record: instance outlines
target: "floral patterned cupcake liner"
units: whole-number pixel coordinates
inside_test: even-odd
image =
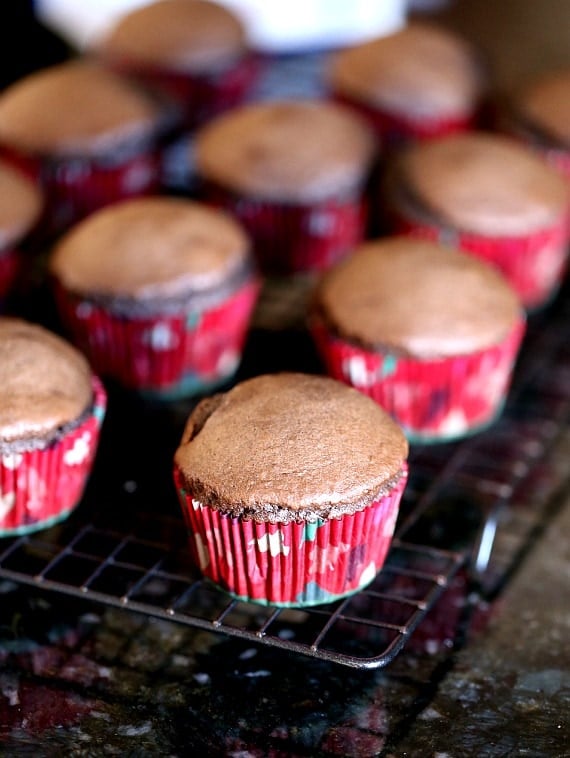
[[[329,374],[371,397],[399,423],[410,441],[427,443],[449,441],[477,432],[491,424],[501,412],[509,387],[513,369],[525,329],[525,320],[520,320],[500,344],[468,355],[436,359],[421,359],[396,355],[388,351],[384,353],[368,351],[330,333],[322,323],[316,322],[311,325],[312,334]]]
[[[161,178],[161,158],[160,151],[145,144],[112,152],[105,156],[89,157],[78,156],[54,157],[19,154],[10,150],[3,150],[2,156],[27,174],[41,187],[47,204],[39,222],[40,234],[50,237],[61,232],[99,208],[118,201],[151,194],[159,190]]]
[[[261,63],[259,56],[251,54],[233,62],[230,66],[211,74],[201,73],[194,74],[188,71],[171,71],[155,67],[134,66],[125,61],[117,63],[115,67],[119,72],[137,77],[141,82],[170,98],[181,111],[181,125],[186,129],[193,129],[210,119],[244,102],[258,77]]]
[[[450,228],[446,226],[415,219],[398,209],[392,216],[392,228],[394,232],[434,241],[462,250],[490,263],[500,270],[519,296],[526,309],[531,311],[546,305],[558,291],[567,267],[570,226],[570,214],[563,218],[557,224],[525,236],[515,237],[487,237]]]
[[[181,311],[138,317],[121,315],[90,300],[73,294],[56,285],[56,299],[62,320],[70,330],[73,340],[87,356],[98,375],[115,379],[125,387],[165,399],[183,397],[202,393],[225,382],[235,373],[240,361],[251,317],[259,291],[259,282],[255,279],[246,283],[219,304],[198,310],[186,307]]]
[[[359,113],[368,122],[385,145],[392,146],[437,138],[475,128],[478,122],[478,113],[471,113],[455,117],[425,118],[416,118],[393,114],[376,107],[352,100],[336,93],[333,98],[341,104],[351,108]]]
[[[94,397],[91,409],[85,420],[59,438],[42,448],[32,448],[0,455],[0,537],[18,535],[43,529],[66,518],[80,501],[89,475],[92,469],[106,407],[106,393],[99,379],[95,376],[92,380]]]
[[[243,224],[253,239],[255,256],[262,271],[269,274],[292,274],[324,271],[350,253],[355,246],[363,240],[366,231],[367,210],[364,198],[353,196],[318,202],[312,205],[298,205],[264,201],[260,199],[241,197],[220,187],[212,182],[203,182],[201,190],[206,201],[231,213]]]
[[[194,499],[191,492],[186,491],[179,469],[175,466],[174,477],[189,532],[190,549],[197,565],[205,576],[225,591],[237,598],[262,604],[286,607],[302,607],[331,602],[356,592],[371,583],[382,567],[390,546],[398,514],[399,505],[407,480],[407,467],[391,492],[357,512],[333,519],[285,523],[260,522],[230,516]]]

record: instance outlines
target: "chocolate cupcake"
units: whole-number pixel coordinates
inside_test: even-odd
[[[238,223],[221,212],[190,200],[159,196],[126,201],[98,211],[66,233],[53,250],[49,263],[61,318],[75,341],[87,355],[99,374],[114,379],[126,387],[166,398],[200,393],[229,379],[237,369],[259,286],[252,262],[248,237]]]
[[[502,113],[502,127],[535,149],[566,177],[570,180],[570,68],[547,72],[512,94]]]
[[[158,142],[168,120],[165,109],[156,100],[123,77],[83,60],[73,60],[32,73],[10,86],[0,94],[0,154],[24,167],[43,187],[46,201],[44,224],[46,233],[57,233],[94,210],[117,200],[149,193],[158,187],[160,175]]]
[[[80,500],[93,463],[106,404],[105,392],[99,380],[93,375],[85,358],[63,339],[40,326],[15,318],[1,317],[0,322],[0,450],[0,537],[29,532],[44,528],[67,517]]]
[[[407,474],[407,443],[401,430],[373,401],[340,383],[321,376],[285,373],[261,376],[242,382],[226,393],[203,400],[190,416],[174,461],[174,477],[190,534],[190,546],[198,566],[209,579],[235,596],[265,604],[300,606],[328,602],[352,593],[370,583],[381,568],[390,543]]]
[[[392,237],[365,243],[348,259],[327,272],[316,288],[310,310],[310,328],[329,375],[352,386],[375,400],[401,425],[410,440],[423,442],[444,441],[465,436],[490,424],[500,413],[507,394],[513,367],[524,331],[524,311],[516,294],[504,278],[494,267],[473,257],[432,242],[402,237]]]
[[[365,234],[366,216],[364,193],[376,155],[376,142],[367,124],[347,109],[335,104],[310,100],[285,100],[259,103],[241,107],[212,121],[197,131],[195,143],[195,165],[203,197],[210,202],[232,211],[251,233],[257,258],[263,271],[269,274],[287,274],[323,270],[346,254]]]
[[[22,172],[17,170],[4,161],[0,161],[0,306],[10,293],[17,278],[24,256],[23,248],[35,229],[43,206],[43,199],[40,189]]]
[[[570,194],[567,184],[544,160],[513,139],[493,134],[472,132],[409,147],[393,162],[385,177],[383,202],[387,205],[388,224],[392,230],[443,242],[486,260],[499,268],[517,292],[526,308],[535,309],[545,304],[557,291],[567,264]]]
[[[486,76],[479,56],[470,43],[450,30],[427,23],[413,22],[395,33],[377,38],[343,49],[332,55],[326,73],[326,83],[332,96],[355,109],[367,118],[385,143],[392,144],[427,139],[467,129],[476,123],[486,84]]]
[[[223,111],[234,107],[243,101],[252,88],[257,76],[259,60],[250,49],[245,27],[234,12],[220,4],[206,0],[157,0],[126,12],[93,46],[92,52],[102,61],[120,71],[136,77],[142,82],[174,100],[182,110],[186,127],[194,127]]]

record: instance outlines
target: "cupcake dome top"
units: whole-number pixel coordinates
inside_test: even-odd
[[[285,202],[312,202],[349,193],[360,187],[367,175],[376,150],[375,138],[367,125],[347,109],[332,103],[306,100],[283,100],[242,106],[217,118],[198,131],[195,144],[197,172],[203,177],[244,195]]]
[[[307,513],[327,518],[361,509],[391,489],[400,478],[407,453],[407,443],[402,431],[376,403],[355,390],[328,377],[291,373],[258,376],[240,383],[226,393],[203,400],[191,414],[175,458],[191,493],[198,499],[231,514],[266,520],[284,521],[287,512],[307,518]]]
[[[362,244],[353,254],[325,274],[315,293],[314,307],[332,331],[372,349],[381,347],[422,358],[445,357],[466,354],[498,344],[521,318],[522,309],[517,296],[501,275],[490,265],[473,257],[435,243],[404,237],[392,237]]]
[[[130,200],[107,207],[93,214],[66,233],[54,250],[49,263],[50,270],[66,288],[77,294],[117,298],[134,298],[146,301],[187,295],[191,292],[204,293],[225,283],[250,266],[250,240],[239,224],[226,214],[197,202],[180,198],[158,196]]]
[[[73,155],[97,154],[127,141],[147,138],[157,130],[162,118],[162,113],[157,103],[127,79],[85,60],[72,60],[30,74],[11,85],[0,94],[0,142],[12,147],[34,153]]]
[[[443,223],[447,222],[463,230],[501,237],[531,233],[558,222],[563,214],[568,211],[569,197],[568,187],[558,173],[531,150],[512,139],[492,134],[471,132],[452,136],[413,146],[404,152],[396,169],[399,185],[412,201],[418,201],[428,212],[436,214]]]
[[[484,83],[481,65],[469,43],[451,31],[430,24],[414,22],[396,33],[375,39],[345,49],[333,55],[327,74],[330,86],[338,93],[370,105],[384,108],[394,113],[417,118],[426,117],[454,117],[471,110],[481,95]]]
[[[515,99],[514,106],[518,114],[531,126],[543,133],[545,137],[560,142],[561,146],[570,147],[570,68],[550,72],[537,79],[517,95]]]
[[[92,399],[91,372],[87,361],[79,351],[57,335],[40,326],[17,318],[1,317],[0,322],[0,406],[0,443],[12,443],[21,439],[50,437],[60,429],[77,420],[88,408]]]
[[[224,66],[239,57],[246,50],[246,34],[240,19],[228,9],[216,3],[205,0],[156,0],[124,14],[99,41],[95,47],[96,51],[105,58],[183,71],[208,72]]]
[[[0,160],[0,248],[5,248],[13,242],[22,238],[33,226],[37,220],[42,209],[43,199],[40,191],[33,182],[23,174]]]

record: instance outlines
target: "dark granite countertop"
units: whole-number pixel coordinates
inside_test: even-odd
[[[537,475],[537,491],[551,502],[541,522],[532,529],[511,562],[497,569],[499,580],[486,592],[460,573],[401,654],[385,669],[359,670],[243,640],[0,580],[0,755],[143,756],[225,755],[240,758],[263,756],[405,756],[435,758],[522,756],[557,758],[570,755],[570,533],[570,434],[564,430]],[[486,49],[501,85],[508,86],[538,71],[569,61],[570,3],[566,0],[502,0],[497,4],[480,0],[458,0],[438,17],[469,35]],[[301,366],[303,354],[294,358]]]

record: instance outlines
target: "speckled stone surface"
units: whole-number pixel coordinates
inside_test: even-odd
[[[420,714],[407,735],[398,745],[394,755],[405,756],[422,755],[455,758],[462,756],[523,756],[562,758],[570,753],[570,606],[568,602],[570,581],[570,501],[550,526],[497,603],[496,613],[485,632],[477,636],[456,657],[453,668],[443,680],[434,698]],[[570,452],[567,444],[565,456]]]

